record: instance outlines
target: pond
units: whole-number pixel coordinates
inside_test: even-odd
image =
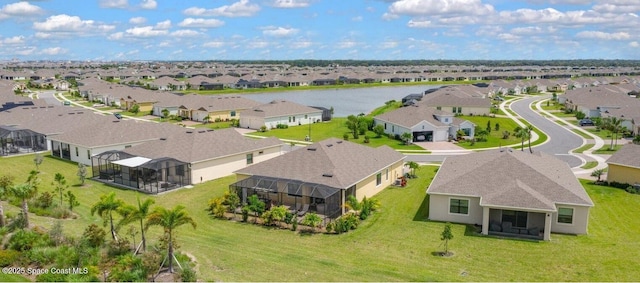
[[[267,103],[276,100],[286,100],[309,106],[321,106],[329,109],[334,107],[334,117],[345,117],[349,115],[356,115],[362,112],[366,114],[379,107],[389,100],[394,100],[399,101],[407,95],[415,93],[420,93],[432,88],[439,88],[439,85],[416,85],[413,86],[373,87],[364,88],[332,89],[306,90],[265,93],[242,94],[244,97],[261,102]]]

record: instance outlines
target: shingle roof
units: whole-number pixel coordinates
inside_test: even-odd
[[[288,101],[282,100],[274,100],[274,101],[254,107],[250,109],[244,110],[240,112],[241,117],[251,116],[268,118],[269,117],[277,117],[291,115],[296,115],[312,113],[318,113],[323,111],[311,107]]]
[[[640,145],[632,144],[626,144],[610,157],[606,162],[610,164],[616,164],[631,167],[640,168]]]
[[[487,98],[486,89],[484,89],[472,86],[447,86],[439,89],[426,95],[421,101],[420,103],[430,107],[443,106],[470,107],[491,107],[491,102],[489,98]]]
[[[481,197],[481,205],[503,207],[533,209],[547,211],[556,211],[555,204],[570,204],[586,206],[593,206],[593,203],[566,163],[549,155],[539,152],[531,154],[527,152],[505,150],[493,150],[465,155],[447,157],[427,191],[430,194],[440,194]]]
[[[325,185],[336,188],[347,188],[397,162],[401,161],[406,157],[387,146],[373,148],[334,138],[330,138],[291,152],[257,164],[251,165],[234,173],[289,179]]]
[[[279,146],[283,144],[280,140],[274,137],[262,139],[253,139],[245,137],[239,133],[234,129],[210,130],[184,129],[165,138],[146,142],[143,144],[123,150],[130,154],[154,159],[166,157],[170,157],[184,162],[193,163],[257,150]]]
[[[402,107],[395,110],[378,115],[373,118],[391,123],[408,128],[411,128],[423,121],[425,121],[437,127],[440,126],[447,126],[441,122],[434,118],[434,114],[438,113],[442,113],[442,111],[434,110],[432,108],[419,104],[410,106]],[[453,114],[448,114],[451,116]]]

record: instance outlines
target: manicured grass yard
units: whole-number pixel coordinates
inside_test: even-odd
[[[596,144],[586,144],[572,151],[575,153],[582,153],[587,150],[593,147]]]
[[[612,150],[609,143],[605,143],[605,145],[601,148],[593,152],[593,153],[598,154],[612,154],[614,153],[622,147],[624,145],[614,145]]]
[[[586,169],[590,169],[595,168],[598,164],[598,162],[596,161],[587,161],[585,165],[581,166],[581,168]]]
[[[468,120],[482,129],[485,129],[488,121],[490,121],[492,130],[487,138],[487,142],[476,142],[474,146],[467,142],[458,143],[459,146],[468,149],[472,149],[504,146],[518,144],[520,143],[520,139],[514,136],[514,130],[518,125],[512,120],[508,118],[503,118],[497,117],[493,118],[488,116],[460,116],[459,118]],[[502,135],[503,131],[509,131],[511,134],[508,139],[502,139]],[[500,127],[498,131],[495,130],[496,123],[500,123]]]
[[[137,195],[154,198],[157,204],[170,208],[178,204],[186,205],[188,212],[198,224],[197,230],[183,225],[177,231],[179,251],[193,255],[198,263],[197,269],[199,279],[205,281],[636,281],[638,277],[638,259],[640,255],[640,217],[631,212],[640,206],[640,195],[631,195],[621,190],[589,184],[587,180],[582,181],[595,204],[590,213],[589,235],[574,236],[553,234],[551,242],[540,242],[505,239],[476,235],[472,226],[452,224],[454,238],[449,245],[455,256],[448,258],[440,258],[431,254],[444,248],[439,238],[445,224],[427,221],[428,205],[425,190],[435,174],[433,166],[423,166],[418,171],[419,179],[410,179],[406,188],[388,188],[376,196],[382,202],[382,209],[367,220],[357,230],[341,235],[310,235],[210,218],[204,210],[208,198],[221,195],[236,178],[229,177],[156,196],[146,196],[130,191],[116,189],[91,181],[84,187],[71,187],[82,205],[75,210],[80,215],[77,219],[64,221],[65,233],[79,236],[89,223],[102,224],[102,220],[89,214],[89,208],[104,193],[115,190],[118,197],[134,204]],[[49,190],[53,176],[57,171],[66,176],[70,184],[76,184],[74,164],[46,157],[41,167],[42,191]],[[33,167],[32,156],[0,158],[0,168],[22,181]],[[49,218],[32,216],[34,224],[49,228],[55,221]],[[154,243],[161,232],[158,227],[151,227],[149,239]],[[19,209],[4,202],[5,210],[15,215]]]
[[[371,146],[376,147],[383,145],[387,145],[394,149],[413,150],[420,150],[424,149],[416,145],[406,145],[401,141],[389,138],[383,135],[382,137],[376,138],[374,133],[370,131],[366,131],[366,135],[370,137],[370,142],[367,144],[364,143],[364,135],[360,135],[358,140],[355,140],[346,126],[347,119],[343,117],[334,117],[331,121],[311,124],[311,126],[307,125],[296,126],[285,129],[272,129],[262,133],[258,132],[252,134],[252,135],[263,136],[274,136],[283,139],[304,141],[305,136],[309,135],[309,128],[311,128],[311,139],[315,142],[333,137],[343,139],[343,136],[346,132],[349,136],[349,141]]]

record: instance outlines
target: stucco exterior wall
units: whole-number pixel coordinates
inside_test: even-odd
[[[558,223],[557,218],[557,212],[552,213],[551,232],[557,233],[572,234],[586,234],[588,230],[588,226],[589,212],[590,207],[557,204],[556,208],[564,207],[573,208],[574,210],[573,219],[573,223],[569,224],[565,223]]]
[[[356,184],[356,198],[361,201],[365,196],[369,198],[375,195],[381,191],[388,186],[392,185],[397,178],[402,176],[402,168],[404,163],[403,161],[399,161],[369,176]],[[376,186],[376,177],[378,173],[381,173],[381,184]]]
[[[429,196],[429,220],[451,222],[469,224],[476,224],[481,225],[483,220],[483,208],[479,205],[480,199],[479,197],[466,197],[460,196],[438,195],[434,194]],[[463,199],[469,199],[468,215],[449,213],[450,202],[450,198]]]
[[[243,153],[225,157],[200,162],[191,164],[192,183],[195,184],[212,180],[230,175],[235,171],[244,168],[248,166],[246,157],[248,153],[253,153],[253,163],[258,163],[280,155],[281,153],[281,146],[279,146],[266,149]]]
[[[614,181],[618,182],[623,183],[633,184],[640,183],[640,168],[636,168],[618,165],[616,164],[609,164],[609,167],[607,175],[607,181],[611,182]]]

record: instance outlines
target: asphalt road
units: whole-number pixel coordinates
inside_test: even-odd
[[[38,93],[38,97],[41,99],[45,100],[47,104],[52,105],[62,105],[62,102],[58,101],[54,96],[56,91],[50,90],[47,91],[42,91]]]
[[[541,99],[538,97],[530,97],[515,102],[511,104],[511,109],[535,127],[541,130],[547,134],[549,138],[547,143],[537,146],[532,149],[535,151],[540,151],[552,155],[568,163],[570,167],[580,166],[582,162],[580,158],[570,155],[569,152],[574,149],[582,145],[582,138],[573,133],[568,129],[543,117],[539,114],[529,108],[530,103]]]
[[[534,152],[539,151],[552,155],[568,163],[570,167],[580,166],[583,162],[580,158],[570,155],[569,152],[573,149],[582,146],[582,138],[574,134],[569,130],[543,117],[528,107],[534,101],[541,99],[541,97],[530,97],[518,101],[511,104],[511,109],[521,117],[526,120],[535,127],[546,133],[549,138],[546,143],[532,148]],[[443,161],[445,157],[451,155],[425,154],[408,155],[406,161],[425,162],[432,162]]]

